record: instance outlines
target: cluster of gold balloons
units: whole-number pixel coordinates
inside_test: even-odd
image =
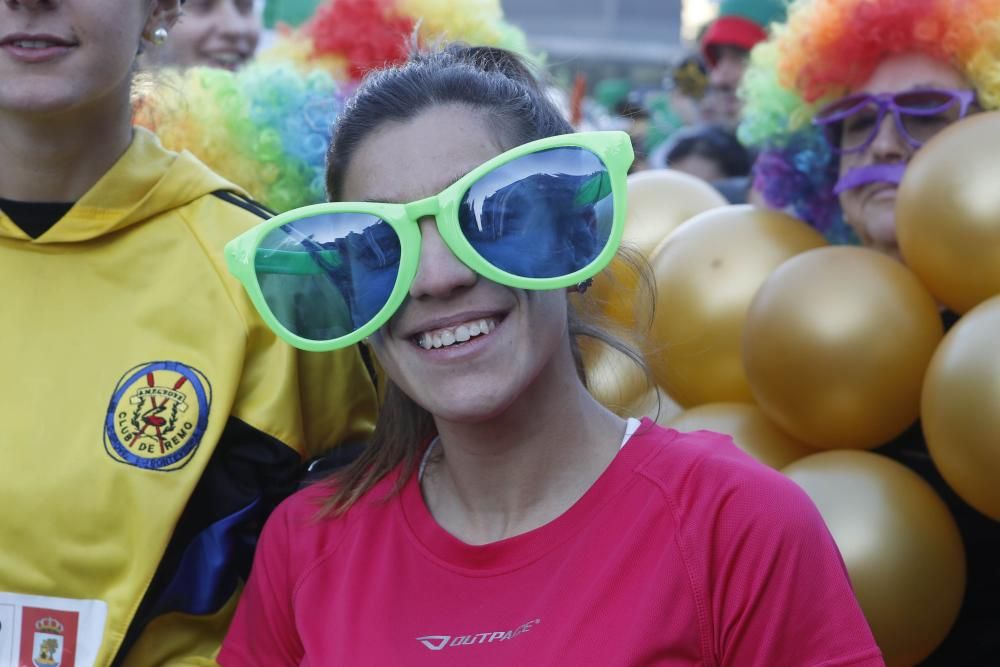
[[[1000,520],[1000,317],[1000,177],[995,156],[1000,149],[1000,112],[976,114],[947,128],[923,147],[909,165],[899,190],[896,219],[899,245],[907,264],[941,303],[964,316],[945,338],[932,359],[923,388],[920,413],[930,454],[945,480],[965,501],[994,520]]]
[[[973,507],[1000,521],[1000,255],[1000,190],[995,155],[1000,154],[1000,112],[959,122],[928,143],[906,171],[897,208],[898,236],[906,265],[868,249],[828,246],[817,232],[784,214],[745,206],[728,206],[699,180],[664,169],[629,177],[629,214],[624,238],[648,260],[656,290],[655,301],[638,299],[636,275],[619,262],[594,283],[605,315],[630,333],[648,361],[651,378],[623,354],[592,348],[586,354],[592,392],[621,415],[657,416],[660,423],[685,431],[707,429],[732,435],[736,444],[760,461],[783,472],[803,487],[819,508],[842,553],[863,609],[889,665],[913,665],[927,657],[947,634],[958,613],[966,585],[964,547],[953,518],[934,490],[915,473],[886,457],[863,451],[889,442],[921,418],[930,454],[945,480]],[[965,316],[945,337],[939,303]]]
[[[741,335],[751,300],[768,275],[783,262],[799,253],[825,244],[823,237],[810,227],[782,213],[741,205],[709,210],[690,219],[673,232],[650,260],[657,289],[657,296],[653,314],[653,336],[647,338],[644,349],[656,381],[679,403],[687,407],[720,401],[753,401],[741,358]]]

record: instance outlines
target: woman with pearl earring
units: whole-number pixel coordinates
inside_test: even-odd
[[[152,36],[152,47],[144,55],[144,67],[184,67],[201,66],[235,70],[247,64],[255,55],[262,36],[261,8],[259,0],[188,0],[184,5],[182,16],[171,30],[169,41],[165,27],[155,30]]]
[[[302,356],[269,332],[224,266],[222,244],[268,215],[238,187],[215,174],[189,154],[166,151],[153,133],[132,126],[130,96],[138,52],[168,39],[180,13],[180,0],[1,0],[0,5],[0,265],[7,289],[0,306],[0,366],[8,383],[0,413],[0,664],[33,664],[43,635],[56,653],[81,665],[212,664],[249,565],[257,529],[276,502],[296,486],[302,459],[345,440],[364,440],[371,428],[375,395],[356,349]]]

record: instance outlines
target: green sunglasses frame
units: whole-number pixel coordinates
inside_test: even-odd
[[[437,229],[445,243],[460,261],[484,278],[509,287],[533,290],[560,289],[578,284],[595,275],[609,263],[617,251],[624,228],[628,169],[634,158],[630,136],[620,131],[595,131],[554,136],[530,142],[509,150],[475,168],[438,194],[407,204],[360,202],[333,202],[305,206],[282,213],[250,229],[225,245],[225,258],[229,271],[241,282],[264,321],[277,335],[294,347],[308,351],[327,351],[347,347],[373,334],[392,317],[405,300],[417,272],[421,248],[421,237],[418,221],[429,216],[434,217]],[[549,278],[522,277],[504,271],[487,262],[472,246],[461,232],[458,217],[459,207],[470,187],[485,175],[510,162],[533,153],[563,147],[576,147],[588,150],[598,157],[608,170],[614,211],[611,233],[606,245],[592,262],[571,274]],[[394,229],[400,241],[400,260],[396,281],[385,305],[363,326],[337,338],[326,340],[314,340],[301,337],[286,328],[272,312],[265,299],[256,275],[255,258],[261,241],[276,228],[304,219],[337,213],[366,214],[379,218]],[[295,257],[305,253],[289,252],[289,261],[281,261],[275,270],[289,274],[306,275],[317,272],[312,259],[301,262],[301,267],[295,268]]]

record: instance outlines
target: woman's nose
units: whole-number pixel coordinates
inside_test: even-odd
[[[417,272],[409,292],[411,297],[416,299],[424,297],[447,298],[456,292],[474,285],[478,279],[478,275],[458,259],[439,234],[434,218],[427,217],[420,220],[421,248]]]
[[[218,32],[223,35],[252,39],[255,43],[259,37],[261,29],[260,21],[253,10],[247,11],[242,10],[233,0],[226,0],[217,6],[216,15],[216,20]]]
[[[900,132],[893,115],[890,113],[885,115],[876,131],[876,134],[869,149],[877,162],[893,162],[902,161],[911,153],[913,149]]]

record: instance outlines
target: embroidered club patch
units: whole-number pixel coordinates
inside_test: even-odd
[[[204,435],[207,426],[211,402],[211,386],[204,374],[190,366],[174,361],[158,361],[139,365],[127,371],[119,381],[110,400],[104,426],[104,442],[107,453],[117,461],[148,470],[172,471],[183,467],[194,454]]]

